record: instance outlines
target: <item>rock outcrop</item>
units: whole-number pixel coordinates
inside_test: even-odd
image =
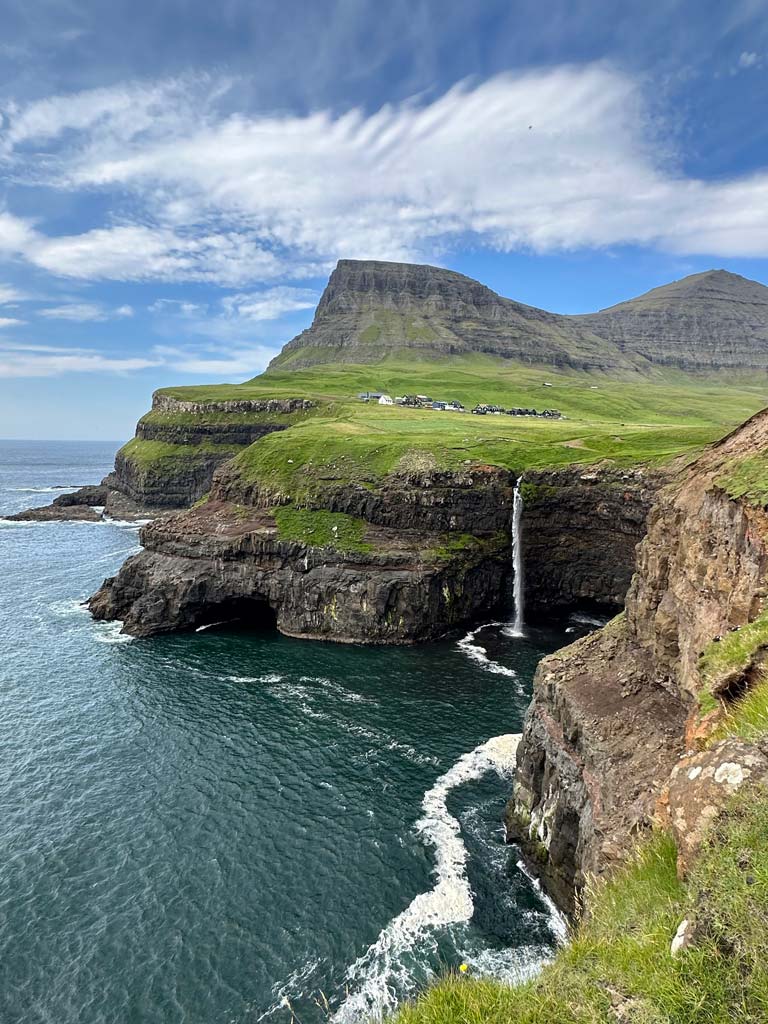
[[[685,756],[673,769],[667,786],[660,797],[657,814],[674,835],[678,851],[678,872],[683,878],[687,873],[706,836],[707,831],[731,798],[745,785],[765,785],[768,781],[768,755],[754,745],[734,737],[728,737],[710,748]]]
[[[121,619],[128,634],[144,636],[236,619],[253,625],[272,622],[286,635],[343,642],[404,643],[432,639],[502,602],[506,592],[508,568],[501,539],[447,555],[440,547],[444,537],[420,532],[367,527],[357,550],[343,551],[331,546],[317,547],[282,539],[272,514],[214,499],[196,509],[156,521],[142,531],[143,552],[128,560],[115,578],[107,580],[88,606],[99,619]]]
[[[694,740],[704,682],[700,670],[700,655],[723,635],[756,619],[763,609],[768,591],[768,532],[763,508],[732,498],[719,482],[731,466],[768,448],[768,411],[761,412],[713,447],[661,491],[649,518],[648,532],[638,550],[637,567],[627,598],[626,612],[603,630],[544,660],[537,671],[532,701],[518,753],[518,775],[508,814],[508,834],[538,868],[559,903],[572,910],[587,878],[608,871],[632,848],[627,838],[650,824],[659,798],[677,761]]]

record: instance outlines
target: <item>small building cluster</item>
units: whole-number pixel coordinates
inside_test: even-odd
[[[451,401],[435,400],[425,395],[409,395],[392,397],[387,394],[376,392],[365,392],[358,395],[359,400],[366,402],[376,402],[381,405],[394,405],[412,408],[431,409],[440,411],[459,412],[466,412],[465,408],[459,401]]]
[[[358,394],[358,399],[364,402],[390,406],[394,405],[411,408],[428,409],[450,412],[466,412],[465,407],[459,401],[450,401],[436,400],[426,395],[409,395],[392,397],[385,393],[369,391]],[[476,415],[503,415],[536,417],[554,419],[564,418],[558,410],[548,409],[541,411],[528,408],[516,408],[506,409],[500,406],[491,404],[479,404],[470,411]]]
[[[476,415],[502,415],[536,417],[542,418],[559,419],[564,418],[560,411],[552,409],[546,409],[542,411],[538,411],[532,408],[514,408],[506,409],[502,407],[494,405],[487,405],[481,404],[472,409],[472,413]]]

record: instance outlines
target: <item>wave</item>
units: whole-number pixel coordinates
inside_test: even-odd
[[[280,674],[274,673],[268,673],[263,675],[255,677],[243,676],[236,676],[232,675],[224,677],[226,681],[243,684],[246,683],[252,683],[275,684],[281,682],[283,678]]]
[[[94,634],[94,639],[100,643],[113,645],[133,642],[135,638],[127,634],[121,633],[122,625],[120,622],[96,622],[93,624]]]
[[[560,944],[564,942],[568,934],[568,924],[567,920],[544,890],[538,878],[530,873],[521,859],[517,863],[518,869],[526,876],[536,890],[539,897],[546,907],[549,913],[548,925],[551,931]]]
[[[464,654],[477,663],[486,671],[495,674],[517,679],[518,675],[516,671],[489,658],[486,648],[475,642],[478,633],[489,628],[501,627],[505,624],[498,622],[493,622],[481,626],[466,634],[457,644]],[[518,694],[523,695],[523,686],[518,683]]]
[[[336,1024],[352,1024],[371,1017],[379,1018],[396,1007],[400,995],[413,989],[413,980],[406,960],[431,937],[434,946],[434,931],[439,928],[471,921],[474,909],[472,894],[466,870],[468,855],[461,834],[459,822],[448,812],[447,797],[452,790],[491,771],[507,776],[512,775],[520,734],[507,734],[492,738],[461,757],[426,793],[422,802],[423,815],[416,824],[416,830],[435,850],[434,887],[427,892],[417,895],[403,912],[392,919],[365,953],[348,968],[345,981],[349,994],[333,1017]]]
[[[5,489],[9,491],[17,493],[52,493],[62,491],[73,491],[78,490],[81,485],[55,485],[57,486],[33,487],[11,487]]]

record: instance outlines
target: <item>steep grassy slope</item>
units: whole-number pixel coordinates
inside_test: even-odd
[[[684,885],[677,879],[674,842],[661,832],[641,847],[636,860],[591,897],[591,919],[576,930],[573,939],[535,981],[516,987],[452,973],[393,1018],[393,1024],[663,1024],[757,1024],[768,1019],[768,791],[750,790],[737,797],[716,823],[692,875]],[[676,957],[670,956],[670,944],[680,921],[695,914],[706,925],[695,945]]]

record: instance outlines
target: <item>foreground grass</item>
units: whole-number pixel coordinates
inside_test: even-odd
[[[515,987],[488,980],[450,974],[393,1018],[393,1024],[617,1024],[754,1024],[768,1020],[768,791],[752,792],[739,797],[718,821],[687,885],[677,881],[675,846],[669,837],[658,833],[642,846],[635,861],[591,896],[592,915],[536,980]],[[692,916],[697,920],[702,933],[695,946],[672,958],[669,946],[681,919]]]

